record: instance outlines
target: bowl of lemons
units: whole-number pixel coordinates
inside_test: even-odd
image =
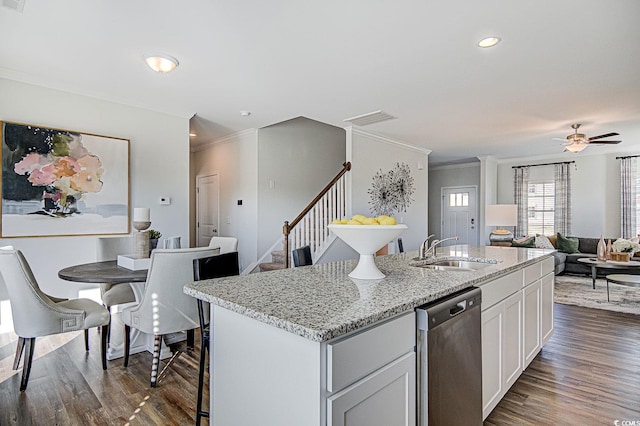
[[[374,258],[376,251],[397,237],[408,228],[403,224],[397,224],[396,219],[390,216],[384,215],[373,217],[356,214],[350,219],[336,219],[328,227],[334,234],[361,255],[358,264],[354,270],[348,276],[357,279],[380,279],[386,276],[377,268]]]

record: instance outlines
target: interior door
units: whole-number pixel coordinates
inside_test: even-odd
[[[196,202],[197,217],[196,232],[196,239],[198,248],[208,246],[209,242],[213,236],[217,236],[219,227],[219,178],[218,174],[213,174],[209,175],[196,177],[196,189],[197,193]]]
[[[465,187],[452,187],[442,188],[442,224],[441,237],[442,239],[454,236],[459,236],[459,241],[452,241],[452,244],[461,244],[478,245],[477,210],[477,189],[474,185]]]

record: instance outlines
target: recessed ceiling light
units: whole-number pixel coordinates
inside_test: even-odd
[[[170,55],[153,53],[145,56],[145,60],[148,66],[155,71],[161,73],[168,73],[174,70],[179,64],[178,60]]]
[[[251,114],[251,112],[249,111],[240,111],[240,115],[243,116],[250,116]]]
[[[483,39],[478,42],[478,46],[482,48],[486,48],[494,46],[500,42],[501,38],[493,36],[492,37],[488,37]]]
[[[194,137],[198,135],[194,133],[189,133],[190,138],[191,137]]]

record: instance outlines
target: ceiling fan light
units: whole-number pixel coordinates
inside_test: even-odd
[[[585,149],[587,146],[587,144],[574,143],[566,146],[565,147],[565,151],[568,151],[574,153],[578,153]]]
[[[179,64],[178,60],[170,55],[160,54],[151,54],[145,56],[145,60],[148,66],[153,70],[160,73],[168,73],[174,70]]]

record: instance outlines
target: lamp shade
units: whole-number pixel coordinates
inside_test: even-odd
[[[494,205],[486,205],[485,224],[487,226],[515,226],[517,223],[517,205],[513,204],[498,204]]]

